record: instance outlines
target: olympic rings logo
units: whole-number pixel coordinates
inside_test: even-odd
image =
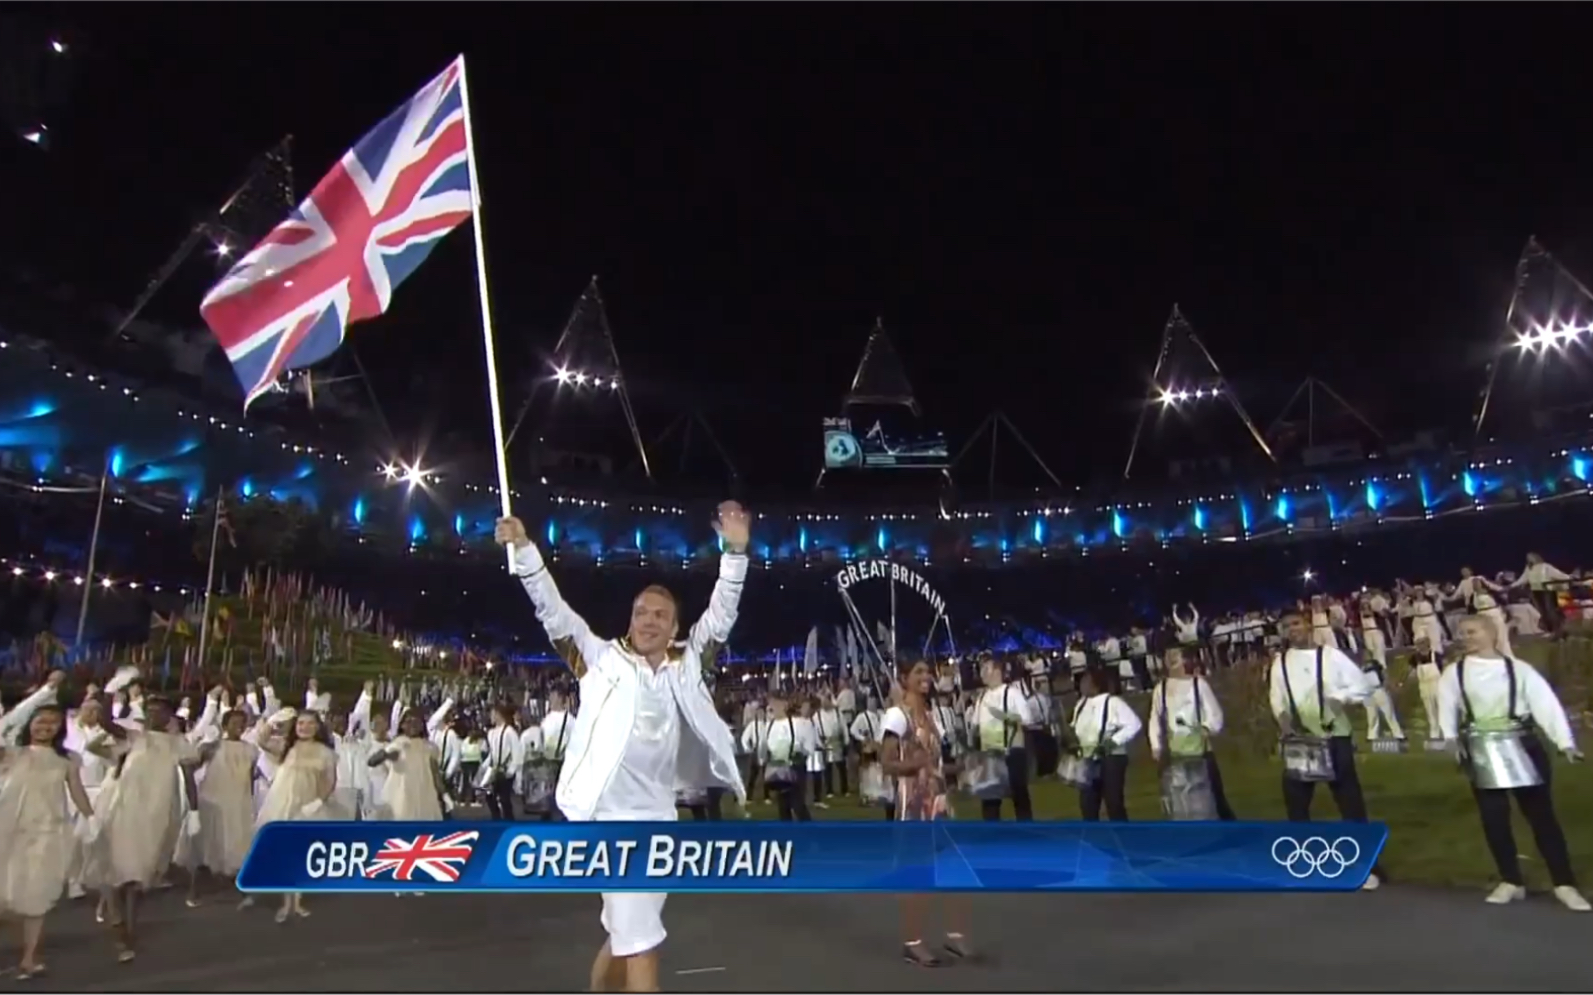
[[[1361,849],[1357,841],[1348,837],[1340,837],[1330,843],[1323,837],[1316,836],[1299,841],[1291,837],[1281,837],[1274,841],[1271,851],[1272,858],[1294,878],[1304,880],[1315,874],[1327,879],[1336,879],[1360,859]]]

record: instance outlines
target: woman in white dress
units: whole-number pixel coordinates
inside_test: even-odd
[[[351,817],[352,813],[338,813],[328,804],[336,787],[337,757],[328,726],[316,712],[305,712],[295,717],[285,736],[260,743],[262,750],[275,756],[279,764],[256,821],[256,828],[277,821],[328,820]],[[303,919],[311,914],[304,906],[302,893],[287,893],[276,915],[276,922],[285,923],[293,914]]]
[[[16,977],[22,981],[43,974],[46,966],[37,958],[45,916],[62,897],[72,870],[75,840],[66,804],[68,798],[86,826],[93,826],[92,807],[79,779],[77,757],[65,749],[66,714],[55,699],[64,675],[56,671],[42,688],[0,721],[0,887],[0,915],[18,917],[22,923],[22,950]]]
[[[190,809],[197,797],[191,769],[198,759],[197,751],[184,735],[169,732],[174,714],[169,700],[150,695],[143,700],[144,729],[138,729],[113,723],[105,728],[117,742],[110,752],[117,757],[115,771],[102,790],[95,810],[102,827],[85,868],[85,878],[106,893],[106,915],[115,934],[119,961],[126,963],[135,957],[137,900],[141,891],[157,886],[169,868],[184,821],[180,783]]]
[[[443,778],[440,769],[440,751],[428,737],[426,722],[418,710],[411,708],[403,713],[398,724],[399,735],[373,752],[368,763],[373,767],[384,766],[386,773],[382,783],[381,818],[393,821],[438,821],[442,819]]]
[[[199,832],[196,848],[198,865],[207,873],[202,875],[196,872],[191,879],[188,903],[192,908],[201,903],[200,882],[203,876],[234,880],[253,841],[255,817],[253,787],[259,748],[244,736],[249,727],[246,713],[237,709],[226,712],[221,721],[221,737],[200,747],[200,760],[204,774],[198,789]]]

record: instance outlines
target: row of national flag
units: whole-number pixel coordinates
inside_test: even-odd
[[[227,355],[244,391],[246,408],[275,385],[287,371],[309,367],[331,356],[340,346],[349,324],[386,313],[394,292],[444,236],[474,215],[462,56],[351,147],[297,208],[238,262],[204,298],[200,312]]]

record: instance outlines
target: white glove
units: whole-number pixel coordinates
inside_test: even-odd
[[[200,813],[196,810],[190,810],[185,817],[183,831],[189,837],[197,836],[201,831],[201,818]]]
[[[315,799],[301,807],[299,814],[305,818],[312,818],[322,811],[324,807],[323,801],[319,799]]]

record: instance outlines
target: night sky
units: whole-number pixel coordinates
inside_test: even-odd
[[[1168,308],[1178,301],[1258,420],[1267,423],[1306,374],[1322,377],[1390,432],[1465,422],[1507,300],[1515,257],[1533,232],[1570,267],[1593,274],[1593,130],[1586,125],[1592,79],[1576,5],[1348,6],[703,6],[195,4],[54,9],[78,66],[70,98],[52,115],[50,151],[0,142],[6,183],[3,254],[109,302],[124,304],[257,154],[291,131],[299,195],[355,140],[463,50],[469,65],[502,369],[512,379],[533,371],[592,273],[599,273],[625,371],[654,436],[673,405],[700,405],[747,476],[767,485],[807,485],[820,465],[819,420],[837,409],[876,315],[883,315],[928,419],[959,443],[991,408],[1002,407],[1068,482],[1118,471]],[[400,436],[428,427],[488,438],[470,234],[457,231],[396,295],[390,315],[352,331]],[[149,309],[152,318],[194,324],[209,268],[196,262]]]

